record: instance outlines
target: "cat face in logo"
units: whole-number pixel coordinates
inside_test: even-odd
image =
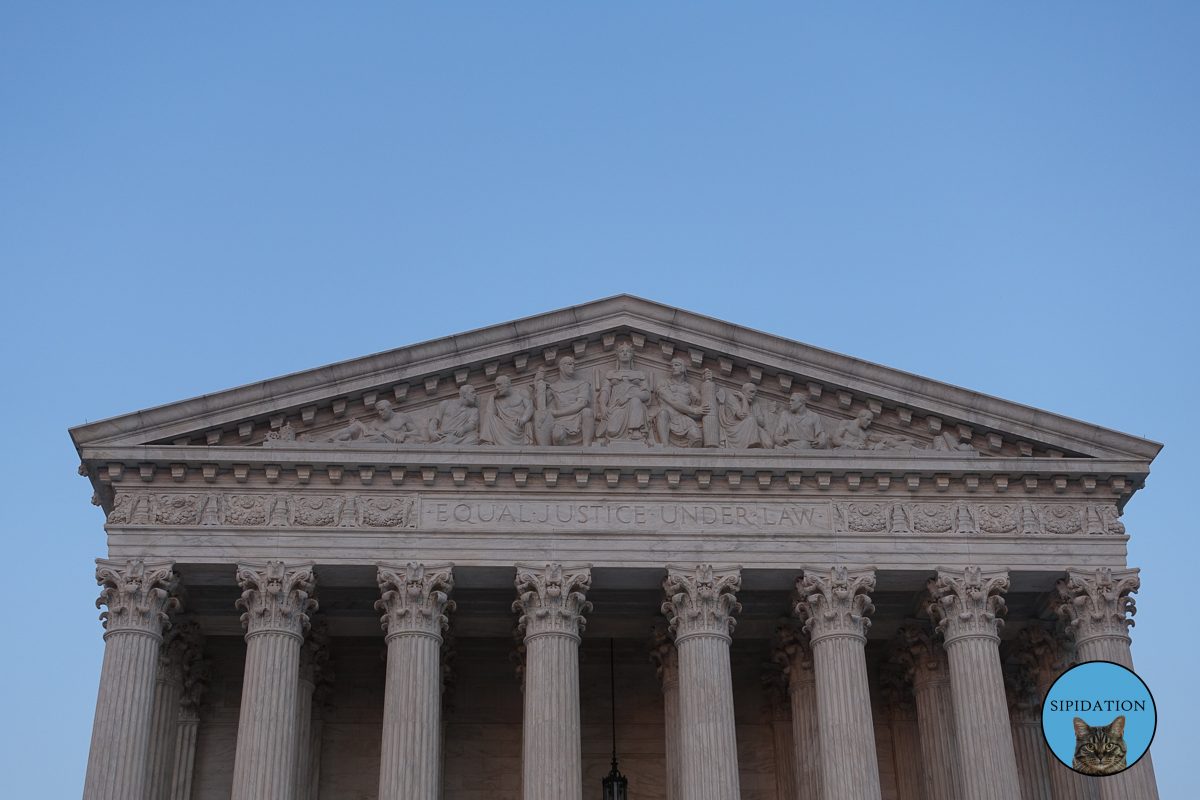
[[[1083,720],[1077,717],[1073,719],[1076,736],[1076,744],[1072,766],[1076,771],[1089,775],[1106,775],[1118,773],[1126,768],[1126,746],[1123,735],[1126,718],[1122,715],[1106,726],[1090,726]]]

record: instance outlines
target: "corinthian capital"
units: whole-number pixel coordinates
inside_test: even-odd
[[[1074,645],[1064,631],[1052,631],[1032,622],[1028,627],[1021,631],[1012,643],[1012,652],[1037,688],[1040,698],[1044,696],[1056,679],[1071,666],[1075,659]]]
[[[550,564],[544,566],[518,565],[515,581],[518,597],[511,608],[520,614],[517,631],[527,640],[538,635],[555,634],[578,637],[587,623],[583,615],[593,607],[585,598],[591,584],[590,566],[565,567],[559,564]]]
[[[806,571],[802,579],[797,582],[798,599],[794,610],[804,622],[804,630],[808,632],[813,642],[829,636],[852,636],[864,639],[871,622],[866,616],[875,609],[867,593],[875,588],[874,567],[854,569],[836,565],[826,573],[822,571]]]
[[[699,565],[693,569],[669,567],[663,586],[666,597],[661,608],[669,621],[670,629],[675,635],[676,643],[689,636],[698,635],[715,635],[728,639],[736,624],[733,614],[741,610],[734,593],[740,589],[740,567],[716,567],[709,565]]]
[[[179,599],[173,596],[178,587],[178,577],[173,570],[174,563],[170,561],[148,562],[141,560],[120,561],[97,559],[96,580],[102,588],[96,606],[107,606],[100,616],[107,635],[121,631],[136,631],[160,637],[171,614],[179,609]]]
[[[978,567],[967,567],[960,578],[958,574],[939,570],[937,578],[928,580],[927,587],[934,601],[928,605],[928,612],[948,645],[958,639],[970,637],[984,637],[999,640],[998,629],[1004,622],[997,617],[1007,611],[1002,594],[1010,587],[1006,569],[985,571]]]
[[[183,685],[192,664],[203,656],[204,638],[198,624],[192,620],[186,620],[182,622],[177,621],[164,633],[159,652],[157,676],[158,679]]]
[[[237,571],[237,581],[243,591],[235,606],[246,611],[240,618],[248,636],[264,632],[285,633],[300,637],[309,624],[309,614],[317,610],[318,602],[310,597],[316,582],[312,563],[289,569],[282,561],[272,560],[264,564],[252,563],[239,563]]]
[[[813,654],[808,638],[793,619],[785,619],[780,621],[771,644],[772,652],[772,662],[777,665],[786,679],[788,689],[798,685],[815,681]]]
[[[411,563],[403,566],[380,563],[378,567],[377,583],[383,596],[375,604],[375,610],[384,612],[381,622],[387,638],[404,634],[424,634],[440,640],[448,624],[446,612],[454,610],[454,603],[448,598],[453,586],[452,564],[430,565]]]
[[[664,688],[677,683],[679,679],[678,668],[678,652],[670,633],[669,623],[664,619],[656,619],[651,629],[651,634],[649,644],[649,655],[651,663],[655,664],[657,674]]]
[[[906,679],[912,683],[914,692],[920,692],[930,685],[949,682],[948,660],[945,650],[940,642],[926,630],[916,625],[905,625],[898,630],[896,638],[891,642],[891,659],[903,667]]]
[[[1095,638],[1128,638],[1128,628],[1135,624],[1131,617],[1136,613],[1135,600],[1129,596],[1140,588],[1139,569],[1116,570],[1103,568],[1092,571],[1068,570],[1068,579],[1058,582],[1057,586],[1061,602],[1056,610],[1077,644]]]

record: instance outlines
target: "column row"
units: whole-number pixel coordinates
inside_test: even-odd
[[[1054,768],[1011,720],[998,647],[1008,575],[971,567],[959,573],[940,572],[929,584],[928,610],[935,627],[904,626],[892,646],[894,688],[912,697],[892,721],[895,743],[920,765],[899,774],[902,796],[947,800],[1083,800],[1087,797],[1157,799],[1148,757],[1118,779],[1087,783],[1068,770]],[[173,563],[99,561],[106,646],[84,800],[186,800],[190,789],[200,698],[208,665],[200,656],[204,642],[194,622],[168,622],[179,606]],[[881,795],[865,654],[875,570],[838,566],[802,570],[793,609],[797,624],[782,627],[776,650],[792,712],[775,733],[780,747],[792,750],[781,793],[803,800],[870,800]],[[247,652],[234,766],[232,800],[313,800],[321,732],[313,730],[314,671],[326,636],[305,633],[316,606],[314,565],[238,564]],[[668,567],[662,607],[666,620],[653,631],[652,656],[659,668],[666,710],[667,800],[732,800],[740,796],[729,648],[738,605],[739,567]],[[387,661],[378,798],[382,800],[435,800],[440,796],[442,635],[453,607],[453,565],[379,565],[378,578]],[[517,565],[515,602],[524,648],[523,796],[529,800],[582,799],[578,651],[592,576],[588,565]],[[1060,611],[1081,660],[1105,659],[1130,665],[1128,629],[1137,571],[1074,573],[1059,585]],[[1032,627],[1014,649],[1033,682],[1036,705],[1067,662]]]

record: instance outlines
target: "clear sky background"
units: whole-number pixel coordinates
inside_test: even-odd
[[[73,798],[81,793],[102,651],[92,560],[106,551],[102,523],[65,428],[77,424],[573,304],[623,291],[1167,443],[1146,486],[1127,507],[1131,565],[1143,568],[1133,657],[1157,700],[1160,724],[1152,750],[1164,798],[1194,797],[1199,626],[1196,470],[1197,265],[1200,241],[1200,4],[1147,2],[694,3],[2,3],[0,21],[0,410],[10,426],[0,445],[5,613],[0,614],[0,797]]]

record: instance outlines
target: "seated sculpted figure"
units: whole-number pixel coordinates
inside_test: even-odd
[[[961,443],[954,434],[947,430],[943,430],[934,440],[929,449],[940,451],[974,451],[975,448],[969,443]]]
[[[428,423],[428,441],[436,444],[459,445],[479,445],[479,414],[476,391],[471,385],[465,384],[460,389],[458,398],[442,401],[438,406],[436,414]]]
[[[720,390],[716,395],[720,406],[719,417],[721,429],[721,446],[733,449],[773,448],[773,438],[767,429],[768,423],[765,414],[765,410],[760,403],[756,403],[757,387],[749,382],[742,385],[740,392]]]
[[[650,435],[648,409],[651,396],[646,373],[632,369],[633,347],[627,342],[623,342],[617,346],[618,369],[605,373],[596,414],[598,425],[597,437],[609,441],[648,441]]]
[[[544,367],[538,369],[535,378],[534,405],[534,435],[537,444],[543,446],[555,445],[562,446],[577,442],[586,447],[591,444],[595,430],[595,421],[593,409],[593,389],[589,382],[575,377],[574,357],[566,356],[559,360],[559,380],[547,385]]]
[[[791,394],[788,408],[780,414],[774,433],[774,444],[777,449],[799,450],[824,449],[829,448],[829,438],[825,430],[821,416],[807,407],[806,399],[802,393],[796,392]]]
[[[668,382],[657,387],[655,392],[661,405],[655,417],[658,441],[663,444],[682,447],[700,447],[703,440],[702,432],[697,420],[710,413],[712,409],[702,402],[699,392],[688,383],[686,362],[679,357],[671,361],[672,376]]]
[[[534,412],[533,400],[527,389],[513,387],[510,377],[501,374],[495,379],[496,393],[488,399],[483,413],[480,428],[480,439],[482,443],[505,446],[518,446],[533,443],[531,423]]]
[[[411,417],[407,414],[394,411],[390,403],[385,400],[379,400],[374,406],[378,416],[375,420],[364,424],[356,419],[352,419],[348,426],[330,435],[325,441],[334,442],[389,443],[398,444],[417,440],[417,429]]]

